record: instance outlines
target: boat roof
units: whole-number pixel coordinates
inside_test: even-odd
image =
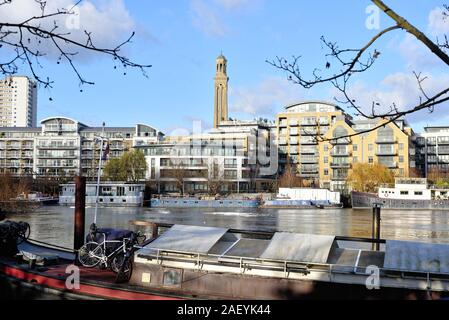
[[[289,233],[283,232],[276,232],[274,235],[269,245],[260,257],[264,259],[277,260],[282,260],[303,262],[322,263],[326,263],[328,259],[329,253],[336,237],[333,236]]]
[[[334,236],[302,234],[279,232],[275,233],[270,240],[254,239],[250,239],[244,238],[228,233],[228,229],[223,228],[196,226],[174,225],[159,237],[144,248],[140,250],[140,254],[148,254],[158,250],[178,252],[206,254],[215,254],[223,256],[237,256],[257,258],[265,260],[276,260],[298,262],[326,263],[333,244],[335,240]]]
[[[180,225],[175,225],[168,230],[154,241],[144,248],[143,251],[148,250],[166,250],[184,252],[192,252],[196,253],[207,254],[216,243],[224,236],[228,229],[224,228]]]
[[[341,245],[336,236],[326,235],[318,235],[283,232],[275,232],[268,238],[259,238],[246,233],[240,233],[236,230],[215,227],[174,225],[148,245],[136,252],[137,256],[145,258],[159,257],[161,252],[177,255],[186,254],[190,256],[203,255],[212,258],[218,258],[218,262],[226,262],[244,259],[255,259],[259,264],[270,263],[289,263],[324,265],[332,265],[353,270],[375,265],[381,269],[402,272],[413,272],[449,275],[449,245],[392,240],[388,240],[381,247],[381,251],[373,251],[367,248],[353,248]]]
[[[449,274],[449,246],[443,244],[423,243],[406,241],[390,240],[386,240],[386,247],[384,268],[389,269],[420,272],[443,273]]]

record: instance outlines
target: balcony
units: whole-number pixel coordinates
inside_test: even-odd
[[[393,169],[398,167],[397,162],[379,162],[379,164],[384,166],[390,169]]]
[[[397,156],[398,152],[394,150],[379,150],[376,152],[376,156]]]
[[[343,175],[340,174],[336,175],[331,175],[331,180],[338,181],[346,181],[347,179],[347,175]]]
[[[332,162],[330,165],[331,168],[349,168],[351,167],[351,163],[347,162],[348,163],[344,163]]]
[[[301,163],[308,164],[317,164],[318,162],[318,158],[316,157],[301,157],[300,160]]]
[[[351,139],[348,137],[344,137],[346,138],[339,138],[333,139],[329,141],[332,145],[346,145],[351,143]]]
[[[315,121],[302,121],[301,124],[301,126],[317,126],[317,122]]]
[[[301,148],[300,153],[301,154],[314,155],[318,156],[318,154],[317,150],[307,149]]]
[[[79,147],[75,145],[65,144],[60,145],[42,144],[43,145],[38,145],[38,149],[43,149],[56,150],[67,149],[72,150],[79,149]]]
[[[449,145],[449,138],[447,137],[439,137],[438,140],[437,139],[439,145]]]
[[[300,170],[300,174],[318,174],[319,170],[318,171],[318,167],[301,167]]]
[[[316,139],[300,139],[300,144],[303,145],[317,145],[317,143]]]
[[[338,151],[332,150],[334,151],[331,151],[330,155],[333,157],[350,157],[352,154],[352,152],[346,151]]]
[[[375,144],[393,144],[397,143],[397,138],[395,137],[378,137],[375,142],[377,143]]]

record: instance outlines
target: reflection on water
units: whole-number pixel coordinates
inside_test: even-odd
[[[272,231],[284,231],[304,233],[365,237],[371,237],[371,219],[372,215],[370,210],[335,209],[320,210],[316,209],[250,209],[246,208],[238,209],[162,209],[140,208],[100,208],[98,215],[98,226],[105,227],[135,229],[128,221],[133,220],[143,220],[166,223],[194,225],[202,225],[233,228]],[[412,240],[426,242],[449,243],[449,211],[396,211],[382,210],[381,237],[387,239]],[[27,221],[31,226],[31,238],[66,247],[73,247],[73,230],[74,208],[55,206],[53,207],[43,207],[30,214],[23,214],[8,217],[9,219]],[[94,208],[87,208],[86,213],[86,230],[93,220]]]

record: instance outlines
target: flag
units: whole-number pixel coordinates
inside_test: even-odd
[[[110,152],[109,144],[110,143],[106,142],[106,146],[102,154],[102,160],[105,161],[107,160],[109,152]]]

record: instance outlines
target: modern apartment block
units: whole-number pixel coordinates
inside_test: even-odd
[[[331,126],[335,123],[338,117],[352,119],[339,107],[330,103],[318,101],[307,101],[287,106],[283,112],[277,114],[276,118],[278,143],[279,147],[279,172],[283,173],[288,163],[295,169],[298,176],[308,181],[314,185],[318,185],[320,176],[319,173],[319,167],[320,153],[317,136],[326,134]]]
[[[424,132],[419,135],[416,139],[418,163],[420,171],[422,171],[426,177],[430,174],[440,175],[441,174],[447,176],[449,173],[449,126],[435,126],[433,127],[425,127]]]
[[[36,127],[37,107],[37,89],[36,82],[27,77],[19,76],[10,76],[0,81],[0,127]]]
[[[9,172],[15,175],[21,175],[46,176],[64,178],[72,177],[81,173],[89,179],[93,179],[97,176],[97,172],[100,154],[100,143],[96,142],[97,137],[102,136],[106,138],[109,144],[109,158],[119,157],[134,146],[139,145],[147,145],[156,142],[164,136],[161,132],[147,125],[139,124],[134,127],[115,128],[111,127],[90,127],[78,121],[64,117],[53,117],[41,121],[41,128],[21,128],[17,127],[7,128],[0,128],[0,172]]]
[[[152,181],[156,184],[158,192],[207,193],[216,188],[218,192],[248,192],[258,190],[269,190],[277,168],[277,158],[272,169],[270,166],[270,153],[271,129],[270,124],[254,121],[223,121],[219,127],[207,133],[185,136],[174,136],[168,137],[156,144],[139,147],[145,153],[148,165],[147,180]]]
[[[414,133],[404,120],[400,120],[390,123],[386,120],[382,119],[352,121],[348,118],[343,116],[339,116],[324,136],[324,141],[319,144],[319,174],[321,187],[335,191],[348,192],[348,187],[346,181],[349,174],[354,164],[359,162],[372,164],[378,163],[392,170],[397,177],[405,177],[409,176],[411,170],[416,169],[416,151],[414,141]],[[363,132],[370,129],[379,127],[375,131]]]

